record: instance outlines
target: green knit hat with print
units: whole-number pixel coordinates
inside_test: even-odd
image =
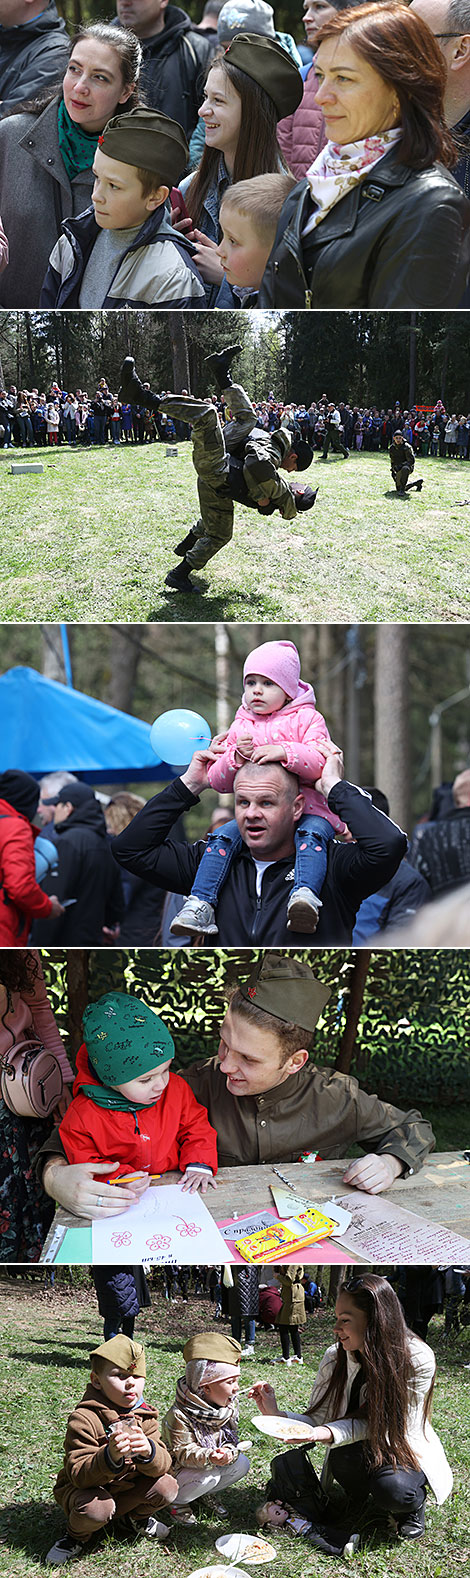
[[[154,1009],[132,995],[118,992],[109,992],[87,1007],[83,1015],[84,1038],[89,1059],[95,1073],[104,1086],[116,1086],[125,1084],[173,1058],[175,1054],[175,1046],[170,1032]]]

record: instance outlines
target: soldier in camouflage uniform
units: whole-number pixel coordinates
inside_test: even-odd
[[[301,437],[282,428],[270,433],[258,428],[256,414],[249,398],[241,385],[232,383],[229,369],[234,358],[241,350],[241,346],[232,346],[205,359],[221,394],[225,394],[234,418],[222,429],[217,411],[211,399],[197,400],[191,396],[171,395],[155,396],[141,384],[135,373],[133,358],[127,358],[123,365],[121,394],[124,399],[135,400],[153,410],[162,410],[178,420],[193,422],[193,462],[197,473],[200,517],[175,550],[183,562],[167,576],[165,584],[179,591],[193,592],[197,590],[190,578],[190,570],[201,569],[233,536],[234,499],[267,515],[278,509],[285,520],[294,519],[299,511],[312,508],[317,494],[309,486],[297,489],[279,475],[278,467],[290,472],[308,468],[313,459],[313,450]]]

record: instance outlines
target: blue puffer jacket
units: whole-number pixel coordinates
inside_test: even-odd
[[[123,1319],[137,1316],[140,1308],[133,1272],[131,1267],[112,1268],[107,1266],[95,1266],[92,1273],[95,1290],[97,1295],[99,1312],[104,1320],[115,1320],[120,1323]]]

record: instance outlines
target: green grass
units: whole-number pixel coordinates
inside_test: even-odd
[[[418,462],[415,473],[425,476],[424,492],[398,499],[391,486],[387,455],[353,454],[349,461],[330,457],[327,465],[317,462],[303,478],[321,485],[315,511],[299,515],[294,523],[284,522],[278,514],[266,518],[235,504],[235,539],[198,576],[204,597],[185,596],[164,590],[164,576],[175,563],[173,545],[197,516],[197,491],[190,444],[178,445],[178,459],[167,458],[163,444],[144,447],[24,452],[22,458],[42,458],[44,475],[11,477],[9,467],[12,451],[1,452],[3,563],[0,611],[2,620],[141,620],[316,621],[463,621],[470,617],[470,564],[467,503],[470,492],[470,469],[462,463],[429,459]]]
[[[41,1574],[44,1554],[64,1528],[63,1516],[52,1501],[52,1485],[61,1461],[67,1413],[80,1396],[87,1373],[87,1355],[102,1335],[94,1294],[78,1282],[47,1291],[35,1285],[7,1282],[4,1272],[0,1285],[2,1337],[2,1508],[0,1512],[0,1573],[3,1578],[24,1578]],[[445,1342],[441,1317],[433,1320],[428,1338],[437,1351],[438,1371],[433,1419],[456,1475],[453,1497],[439,1509],[429,1494],[425,1539],[411,1545],[372,1536],[353,1562],[325,1558],[303,1542],[276,1536],[277,1562],[254,1569],[260,1578],[307,1578],[314,1573],[326,1578],[343,1578],[353,1567],[359,1578],[432,1578],[463,1573],[470,1559],[470,1377],[462,1366],[470,1361],[470,1327]],[[76,1578],[147,1578],[186,1578],[194,1568],[219,1560],[214,1543],[220,1533],[231,1529],[249,1532],[255,1530],[254,1513],[268,1477],[272,1445],[250,1425],[252,1406],[246,1396],[241,1398],[240,1434],[254,1437],[249,1478],[225,1494],[232,1517],[223,1526],[200,1503],[197,1529],[173,1529],[165,1548],[144,1540],[128,1543],[108,1536],[95,1552],[72,1564]],[[169,1305],[154,1291],[152,1308],[139,1319],[137,1333],[145,1342],[148,1369],[147,1394],[164,1412],[173,1399],[176,1378],[181,1372],[181,1348],[188,1335],[211,1326],[213,1308],[201,1298]],[[273,1370],[280,1406],[304,1407],[317,1364],[332,1335],[333,1312],[323,1311],[309,1322],[303,1339],[304,1369]],[[257,1335],[255,1359],[243,1365],[243,1385],[271,1376],[271,1361],[280,1351],[276,1332]],[[321,1448],[314,1459],[321,1463]]]

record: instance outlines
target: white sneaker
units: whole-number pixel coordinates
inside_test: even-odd
[[[45,1563],[51,1565],[62,1565],[74,1559],[83,1554],[88,1542],[84,1541],[78,1542],[72,1534],[67,1533],[59,1539],[58,1539],[48,1552],[45,1558]]]
[[[300,1365],[303,1365],[304,1361],[302,1356],[293,1355],[291,1361],[291,1363],[296,1363]]]
[[[291,1365],[293,1361],[291,1357],[287,1358],[287,1359],[282,1356],[275,1356],[272,1362],[276,1364],[281,1363],[287,1366]]]
[[[287,912],[287,923],[288,929],[311,934],[316,931],[322,906],[321,901],[314,892],[306,887],[301,887],[293,890],[288,903]]]
[[[241,1354],[241,1358],[251,1358],[255,1351],[254,1345],[249,1345],[245,1346],[242,1350]]]
[[[191,895],[185,902],[182,908],[171,922],[170,931],[173,935],[185,935],[189,933],[199,934],[204,933],[210,935],[218,933],[218,928],[215,922],[215,913],[212,905],[204,901],[201,901]]]

